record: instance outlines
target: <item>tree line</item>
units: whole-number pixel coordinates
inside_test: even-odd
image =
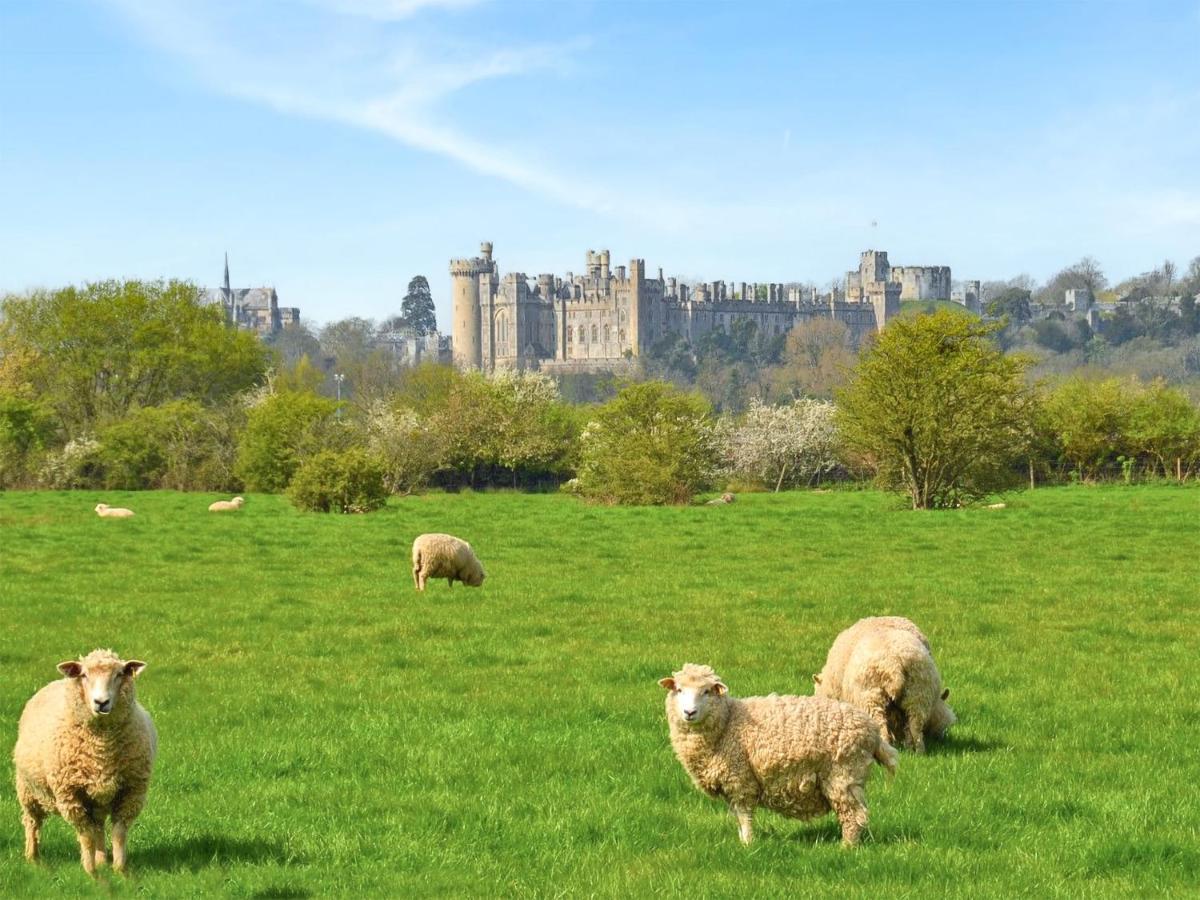
[[[1163,381],[1126,377],[1030,379],[1034,359],[1004,351],[1001,325],[949,312],[902,317],[862,348],[853,348],[838,322],[796,329],[782,341],[756,342],[750,330],[712,337],[713,351],[732,355],[780,352],[761,391],[736,411],[721,408],[699,389],[669,380],[653,369],[604,386],[602,398],[573,403],[568,384],[538,373],[465,373],[436,363],[401,369],[341,402],[323,394],[324,373],[304,355],[290,362],[252,335],[226,327],[221,310],[205,303],[196,288],[182,282],[107,282],[5,297],[0,310],[0,488],[289,491],[306,508],[354,511],[377,507],[388,495],[434,488],[564,489],[603,503],[682,503],[706,489],[779,490],[830,481],[871,479],[908,497],[914,507],[961,506],[1003,489],[1030,483],[1155,478],[1189,481],[1200,467],[1200,410],[1184,391]]]

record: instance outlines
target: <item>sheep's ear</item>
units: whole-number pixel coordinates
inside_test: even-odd
[[[667,690],[673,691],[677,688],[673,677],[666,677],[659,680],[658,684]]]
[[[821,684],[821,678],[819,673],[814,673],[812,676],[813,683],[817,685]]]
[[[59,663],[57,667],[58,671],[65,676],[71,678],[79,678],[83,673],[83,669],[80,663],[74,660],[70,660]]]
[[[123,668],[123,673],[130,677],[136,677],[140,672],[146,666],[145,662],[138,660],[132,660],[126,662]]]
[[[727,686],[722,682],[718,681],[713,684],[713,690],[716,695],[721,696],[725,695],[728,691]]]
[[[941,693],[941,698],[943,701],[947,699],[950,693],[949,689],[947,688]]]

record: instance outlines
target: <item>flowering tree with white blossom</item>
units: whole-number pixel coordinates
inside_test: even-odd
[[[756,480],[779,491],[785,484],[809,484],[839,468],[833,403],[810,399],[800,399],[786,405],[772,406],[753,400],[740,422],[726,429],[726,459],[728,472],[735,477]]]

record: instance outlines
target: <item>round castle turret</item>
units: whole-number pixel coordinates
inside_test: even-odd
[[[480,368],[482,364],[482,318],[479,276],[494,271],[491,242],[482,242],[481,247],[481,256],[469,259],[452,259],[449,267],[452,284],[452,347],[454,363],[461,368]]]

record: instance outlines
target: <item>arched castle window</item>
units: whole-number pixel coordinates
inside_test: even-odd
[[[618,334],[620,343],[624,343],[626,339],[626,333],[624,328],[620,329]]]
[[[611,326],[605,323],[604,330],[604,338],[605,342],[609,342],[611,339]]]
[[[579,339],[581,343],[586,343],[586,328],[582,324],[579,328]]]
[[[574,343],[574,329],[568,326],[566,329],[566,337],[567,343]]]
[[[598,326],[594,323],[591,327],[591,336],[592,342],[598,342],[599,338]]]
[[[504,344],[507,343],[508,337],[507,317],[502,314],[498,318],[498,339],[500,344]]]

